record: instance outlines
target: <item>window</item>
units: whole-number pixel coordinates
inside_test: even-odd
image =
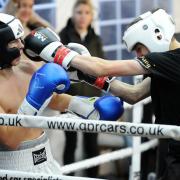
[[[37,13],[42,17],[48,21],[52,26],[56,27],[56,0],[35,0],[35,4],[34,8]],[[5,5],[7,1],[8,0],[0,0],[0,11],[2,11],[2,10]]]
[[[0,0],[0,13],[2,11],[3,7],[4,7],[7,0]]]
[[[35,2],[35,6],[34,8],[37,13],[42,17],[48,21],[53,27],[56,27],[56,0],[36,0]]]
[[[128,53],[125,46],[122,41],[122,37],[125,30],[127,26],[134,18],[143,13],[149,10],[151,10],[155,8],[164,8],[167,12],[171,13],[172,11],[172,3],[174,3],[170,0],[150,0],[152,1],[146,0],[100,0],[98,1],[99,11],[100,9],[99,16],[99,23],[98,21],[99,27],[100,35],[102,39],[106,56],[109,59],[125,59],[134,57],[134,53]]]

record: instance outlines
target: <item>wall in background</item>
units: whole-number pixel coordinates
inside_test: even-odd
[[[175,18],[176,28],[176,32],[180,32],[180,13],[179,9],[180,5],[180,1],[178,0],[172,0],[174,1],[173,10],[173,17]]]
[[[58,32],[65,26],[67,21],[70,16],[71,18],[72,13],[72,9],[74,4],[76,1],[77,0],[56,0],[57,7],[56,20],[56,29]]]

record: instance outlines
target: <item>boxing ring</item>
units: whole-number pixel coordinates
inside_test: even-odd
[[[121,122],[103,121],[90,119],[86,120],[81,119],[75,116],[63,114],[59,117],[30,116],[25,115],[9,114],[0,114],[0,126],[15,126],[22,127],[41,128],[53,130],[74,131],[96,133],[102,133],[115,134],[121,136],[132,136],[132,147],[130,147],[108,153],[67,165],[61,167],[62,176],[50,174],[45,174],[29,173],[17,171],[0,170],[0,177],[4,180],[23,180],[55,180],[53,179],[62,180],[68,180],[72,179],[76,180],[89,180],[93,178],[65,176],[65,174],[85,169],[105,163],[116,160],[123,159],[128,157],[132,158],[131,162],[129,180],[139,180],[141,167],[140,168],[141,157],[141,153],[157,146],[158,142],[157,138],[172,138],[176,140],[180,140],[180,127],[178,126],[165,125],[153,124],[145,124],[141,123],[143,105],[151,101],[151,99],[147,98],[133,106],[126,103],[124,105],[125,109],[132,109],[133,117],[133,122]],[[141,137],[148,137],[152,139],[147,142],[141,144]],[[141,76],[136,76],[135,83],[141,80]]]
[[[0,114],[0,125],[37,128],[41,128],[55,130],[78,131],[82,132],[101,133],[106,133],[119,135],[124,136],[137,136],[133,138],[145,137],[156,138],[172,138],[180,141],[180,127],[176,126],[167,125],[151,124],[120,122],[104,121],[92,120],[85,120],[78,118],[69,118],[61,116],[62,117],[51,117],[35,116],[31,116],[12,114]],[[132,156],[132,170],[130,174],[130,178],[139,179],[140,166],[137,165],[140,164],[140,153],[156,146],[159,142],[155,139],[151,141],[141,144],[135,138],[133,143],[135,146],[115,151],[92,158],[68,165],[62,167],[62,173],[65,174],[79,170],[84,169],[101,164],[107,162]],[[45,177],[50,180],[57,178],[66,180],[67,179],[91,179],[89,178],[72,177],[66,176],[61,176],[40,174],[28,173],[14,171],[0,170],[0,176],[5,178],[13,179],[9,177],[17,177],[18,180],[20,180],[20,177],[34,177],[34,176],[38,177],[39,175],[39,180],[44,179],[41,177]],[[142,102],[139,102],[134,108],[133,113],[137,114],[137,112],[141,110]],[[132,106],[125,105],[126,108],[130,108]],[[140,116],[135,116],[138,120]]]

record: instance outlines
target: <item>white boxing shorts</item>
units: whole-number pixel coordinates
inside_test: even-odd
[[[0,154],[0,169],[11,170],[23,171],[28,172],[40,173],[61,174],[60,166],[53,157],[51,151],[50,144],[49,146],[49,141],[45,133],[43,133],[40,137],[34,140],[28,141],[23,142],[20,146],[20,149],[15,151],[6,150],[2,151],[1,149]]]

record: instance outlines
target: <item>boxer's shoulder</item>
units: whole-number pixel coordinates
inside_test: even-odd
[[[32,75],[38,68],[37,67],[35,63],[36,62],[26,60],[22,60],[18,66],[18,68],[21,72]]]

